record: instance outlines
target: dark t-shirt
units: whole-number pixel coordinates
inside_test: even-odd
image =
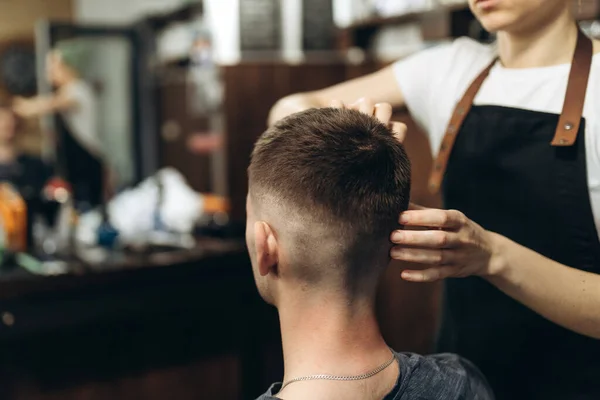
[[[410,353],[396,353],[400,369],[400,373],[396,385],[383,400],[488,400],[494,399],[492,392],[482,374],[472,363],[453,354],[442,354],[427,356],[422,356]],[[256,400],[277,400],[276,394],[280,389],[282,383],[276,383],[263,395]]]

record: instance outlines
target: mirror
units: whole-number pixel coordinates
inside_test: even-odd
[[[100,144],[100,151],[104,160],[104,168],[111,174],[112,184],[120,187],[131,183],[134,179],[134,153],[132,148],[133,140],[132,136],[134,123],[132,119],[133,113],[131,70],[132,49],[129,39],[117,36],[106,36],[104,37],[82,37],[55,41],[53,48],[59,51],[75,51],[79,53],[74,57],[81,57],[79,71],[81,81],[76,84],[83,86],[80,90],[90,97],[81,101],[89,101],[95,109],[89,110],[94,123],[93,130],[90,134],[98,137]],[[66,120],[69,129],[74,130],[82,121],[77,121],[77,117]]]
[[[38,29],[38,84],[41,94],[54,99],[57,104],[47,116],[47,125],[54,134],[46,147],[50,149],[58,172],[71,184],[76,207],[83,211],[101,204],[121,189],[133,185],[141,179],[139,149],[140,138],[136,89],[138,87],[136,54],[137,50],[134,32],[128,29],[92,27],[55,23],[48,23],[44,29]]]

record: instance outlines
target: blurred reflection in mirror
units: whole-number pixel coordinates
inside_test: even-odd
[[[213,63],[212,54],[212,48],[209,33],[200,29],[196,34],[190,52],[190,80],[195,91],[192,95],[191,103],[193,108],[193,112],[200,115],[218,111],[222,102],[222,84],[220,80],[219,71]]]
[[[82,211],[101,204],[104,198],[118,187],[131,183],[133,176],[131,88],[130,66],[132,49],[128,40],[116,37],[83,37],[58,41],[46,57],[46,78],[55,90],[51,95],[31,98],[17,98],[14,102],[14,111],[22,117],[37,117],[52,113],[55,117],[55,128],[57,135],[57,146],[56,159],[57,167],[72,186],[75,206]]]
[[[41,215],[47,218],[49,224],[57,208],[57,204],[46,201],[43,194],[45,186],[50,182],[53,175],[53,169],[38,157],[27,154],[21,151],[18,145],[18,137],[21,132],[21,120],[7,105],[0,105],[0,183],[10,183],[25,201],[27,214],[27,241],[30,246],[32,242],[32,232],[30,228],[35,216]]]
[[[226,181],[226,164],[223,146],[224,117],[223,110],[223,86],[220,70],[213,60],[213,51],[210,32],[203,24],[193,33],[194,37],[189,52],[189,59],[188,80],[190,89],[188,93],[191,114],[206,119],[206,131],[201,131],[189,136],[187,146],[195,154],[208,154],[210,158],[211,190],[222,196],[227,196]]]

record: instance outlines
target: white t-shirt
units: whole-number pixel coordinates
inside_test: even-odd
[[[98,158],[103,159],[104,152],[102,142],[98,134],[97,113],[97,101],[92,89],[84,80],[75,80],[62,88],[65,94],[77,104],[73,107],[61,112],[62,115],[71,132],[80,145]]]
[[[415,120],[428,134],[433,154],[437,154],[453,109],[475,77],[491,62],[497,53],[494,45],[482,44],[467,38],[460,38],[450,43],[428,49],[395,63],[394,69],[398,84],[404,96],[407,107]],[[493,105],[560,114],[562,110],[570,68],[570,64],[538,68],[512,69],[505,68],[498,62],[493,67],[474,100],[474,105]],[[600,54],[595,54],[593,59],[583,113],[586,123],[585,143],[589,192],[596,227],[600,237]]]

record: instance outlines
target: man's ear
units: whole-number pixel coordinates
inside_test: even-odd
[[[254,225],[255,247],[258,270],[261,276],[265,276],[272,272],[276,272],[275,268],[278,262],[278,244],[272,228],[266,222],[258,221]]]

